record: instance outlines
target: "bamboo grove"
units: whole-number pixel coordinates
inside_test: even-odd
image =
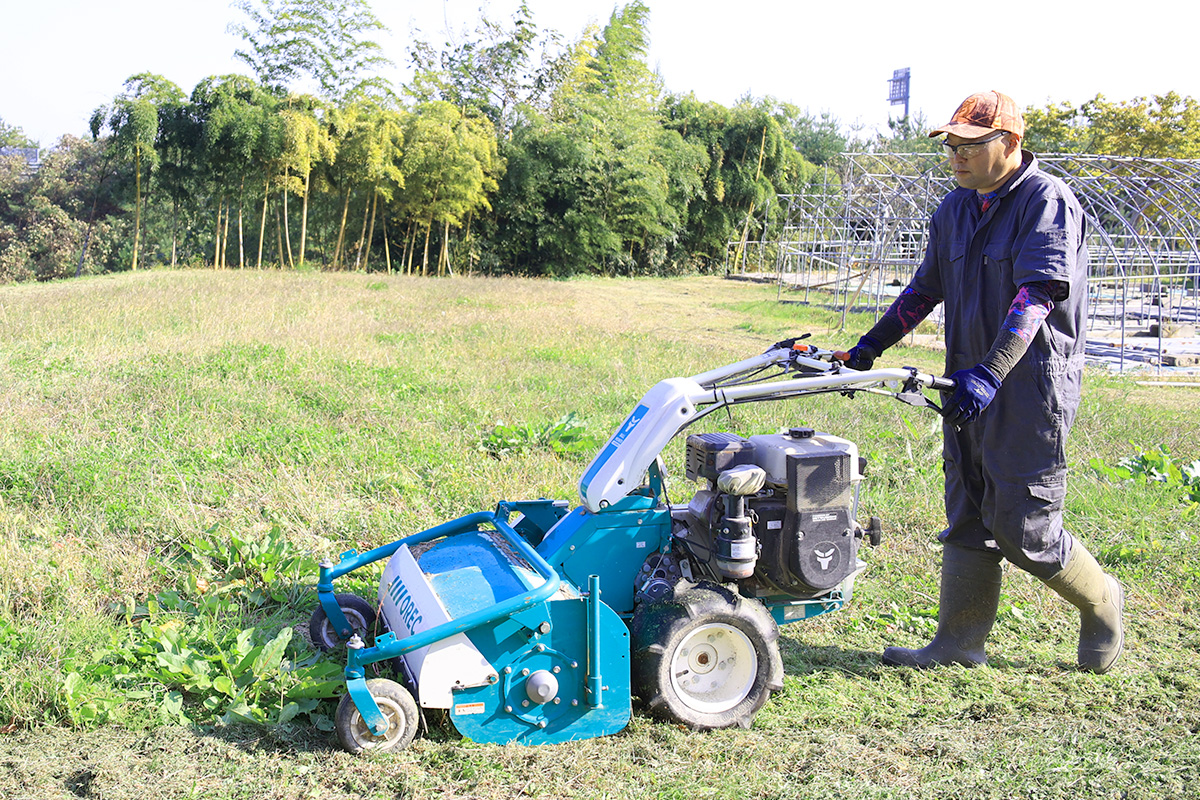
[[[482,18],[474,31],[440,47],[417,39],[406,46],[412,76],[400,87],[380,76],[391,62],[374,38],[383,28],[365,0],[238,0],[230,30],[241,44],[235,54],[250,74],[208,76],[187,92],[163,75],[135,74],[91,118],[91,138],[64,136],[33,169],[20,157],[0,157],[0,281],[51,279],[164,265],[227,269],[308,268],[442,275],[458,272],[552,276],[665,274],[708,270],[723,264],[729,241],[771,237],[783,211],[777,197],[836,182],[836,156],[845,148],[935,150],[922,119],[893,120],[890,135],[850,141],[830,115],[815,117],[788,103],[748,96],[731,107],[668,91],[647,64],[648,7],[640,0],[615,9],[606,25],[586,29],[573,40],[538,28],[525,5],[504,23]],[[1099,97],[1079,108],[1030,109],[1030,141],[1052,147],[1114,142],[1115,131],[1195,127],[1196,102],[1175,95],[1114,105]],[[0,120],[0,145],[29,145],[19,130]]]
[[[391,86],[378,76],[387,59],[370,37],[382,27],[363,0],[242,0],[232,30],[241,36],[239,56],[253,74],[205,77],[188,93],[161,74],[134,74],[92,117],[92,138],[63,137],[32,173],[18,158],[0,159],[0,280],[45,279],[166,265],[254,268],[373,270],[429,275],[465,272],[564,276],[581,273],[655,274],[700,269],[723,258],[727,240],[761,228],[778,193],[796,191],[820,171],[815,162],[840,150],[834,125],[773,101],[745,101],[731,108],[667,93],[646,62],[648,9],[639,1],[615,10],[610,20],[570,41],[538,29],[524,6],[506,24],[485,20],[455,47],[409,43],[413,75],[407,86]],[[808,137],[810,160],[797,149],[797,137]]]

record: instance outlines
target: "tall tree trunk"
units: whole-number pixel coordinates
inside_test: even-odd
[[[231,214],[231,200],[225,200],[225,209],[224,228],[222,238],[221,269],[227,269],[228,244],[229,232],[229,226]]]
[[[283,231],[284,225],[280,219],[280,211],[277,205],[276,214],[277,253],[280,271],[285,270],[284,251],[284,246]]]
[[[355,258],[354,269],[359,269],[362,262],[362,257],[363,245],[368,225],[368,218],[371,205],[369,198],[364,204],[364,214],[362,227],[360,232],[360,236],[356,248],[356,254]]]
[[[430,205],[429,217],[426,224],[426,234],[423,257],[422,268],[422,275],[427,277],[428,271],[428,253],[431,229],[433,218],[433,209],[436,205],[440,191],[440,185],[435,187],[434,195]]]
[[[428,255],[431,232],[432,224],[432,218],[430,218],[425,226],[426,233],[423,252],[422,269],[421,275],[426,278],[428,274]]]
[[[390,276],[393,272],[392,263],[390,257],[390,251],[388,235],[387,220],[387,211],[385,207],[385,212],[382,218],[383,238],[385,257],[387,267],[387,271]]]
[[[178,219],[179,203],[177,198],[172,198],[172,237],[171,264],[172,268],[177,267],[178,224]]]
[[[141,181],[140,158],[140,146],[135,151],[135,232],[132,257],[132,271],[138,270],[138,260],[140,240],[141,216]]]
[[[345,238],[345,232],[351,191],[348,186],[345,195],[341,217],[337,242],[335,248],[333,260],[333,269],[338,269],[341,264],[342,254]]]
[[[224,198],[219,198],[218,203],[216,222],[213,269],[221,269],[221,226]]]
[[[471,227],[473,219],[473,214],[468,214],[466,228],[463,241],[466,248],[467,256],[467,263],[466,272],[468,275],[473,274],[473,250],[471,240]]]
[[[267,217],[268,203],[270,184],[269,174],[265,181],[263,202],[260,223],[260,228],[258,240],[258,248],[256,265],[256,269],[261,270],[265,233],[265,228]]]
[[[755,208],[755,204],[753,200],[748,210],[737,250],[735,252],[733,267],[736,271],[739,261],[744,261],[745,252],[748,242],[748,236],[749,228]],[[761,178],[767,128],[764,127],[761,140],[755,179],[755,184]],[[744,152],[743,157],[743,164],[746,155]]]
[[[442,274],[443,265],[447,274],[454,275],[450,264],[449,255],[449,222],[445,221],[444,226],[441,249],[439,257],[439,275]]]
[[[371,213],[371,219],[368,233],[366,239],[366,249],[362,261],[362,268],[365,273],[368,269],[369,257],[373,241],[376,215],[378,200],[378,190],[376,189],[372,192]]]
[[[408,230],[405,240],[405,275],[412,275],[413,256],[415,249],[415,242],[416,234],[415,221],[410,219],[408,223]]]
[[[239,203],[238,224],[237,228],[238,234],[239,258],[239,269],[244,269],[245,265],[244,245],[243,224],[244,194],[244,185],[245,179],[243,175],[239,189]]]
[[[283,231],[277,237],[281,236],[286,243],[288,263],[294,266],[290,238],[290,227],[288,198],[289,192],[288,187],[288,178],[289,172],[286,166],[285,171],[282,192],[281,190],[283,211]],[[282,251],[281,253],[281,265],[282,263]]]
[[[302,266],[305,262],[306,244],[309,201],[311,173],[311,167],[306,173],[304,185],[304,194],[302,206],[301,234],[298,263]],[[289,246],[289,260],[290,258],[290,244]]]
[[[86,230],[78,263],[75,277],[78,278],[81,276],[93,226],[93,221],[89,220],[88,226]]]

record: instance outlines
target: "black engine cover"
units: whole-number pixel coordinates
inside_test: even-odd
[[[849,523],[848,515],[843,508],[826,511],[798,512],[793,519],[795,541],[789,566],[802,583],[817,589],[828,589],[838,585],[854,570],[857,559],[856,553],[858,541],[854,535]]]
[[[750,505],[756,517],[755,534],[763,547],[757,571],[770,584],[791,595],[802,596],[833,588],[841,583],[856,568],[858,539],[853,535],[848,510],[844,508],[791,511],[781,497],[752,499]]]

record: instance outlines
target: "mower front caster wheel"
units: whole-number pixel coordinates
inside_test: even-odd
[[[631,624],[633,650],[632,673],[634,691],[654,715],[702,730],[741,726],[747,728],[772,691],[782,689],[783,667],[777,644],[778,628],[764,605],[725,587],[709,582],[692,585],[684,581],[676,585],[673,596],[638,606]]]
[[[335,715],[335,725],[339,742],[344,749],[353,754],[359,754],[365,751],[392,752],[404,749],[412,742],[419,724],[419,712],[414,698],[402,685],[387,679],[368,679],[365,684],[389,724],[387,731],[377,736],[369,728],[349,694],[342,697]]]
[[[336,594],[335,599],[352,628],[352,634],[356,633],[366,642],[377,619],[375,609],[367,600],[352,594]],[[350,637],[342,637],[330,621],[323,607],[319,605],[310,617],[309,630],[313,645],[322,650],[328,651],[346,643]]]

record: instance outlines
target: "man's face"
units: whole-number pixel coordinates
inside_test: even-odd
[[[1018,152],[1018,140],[1006,133],[1001,137],[957,153],[950,152],[949,162],[955,178],[961,187],[985,193],[998,189],[1021,161],[1013,155]],[[949,134],[945,142],[951,146],[970,145],[989,139],[991,135],[970,139]],[[972,148],[975,152],[967,155]]]

